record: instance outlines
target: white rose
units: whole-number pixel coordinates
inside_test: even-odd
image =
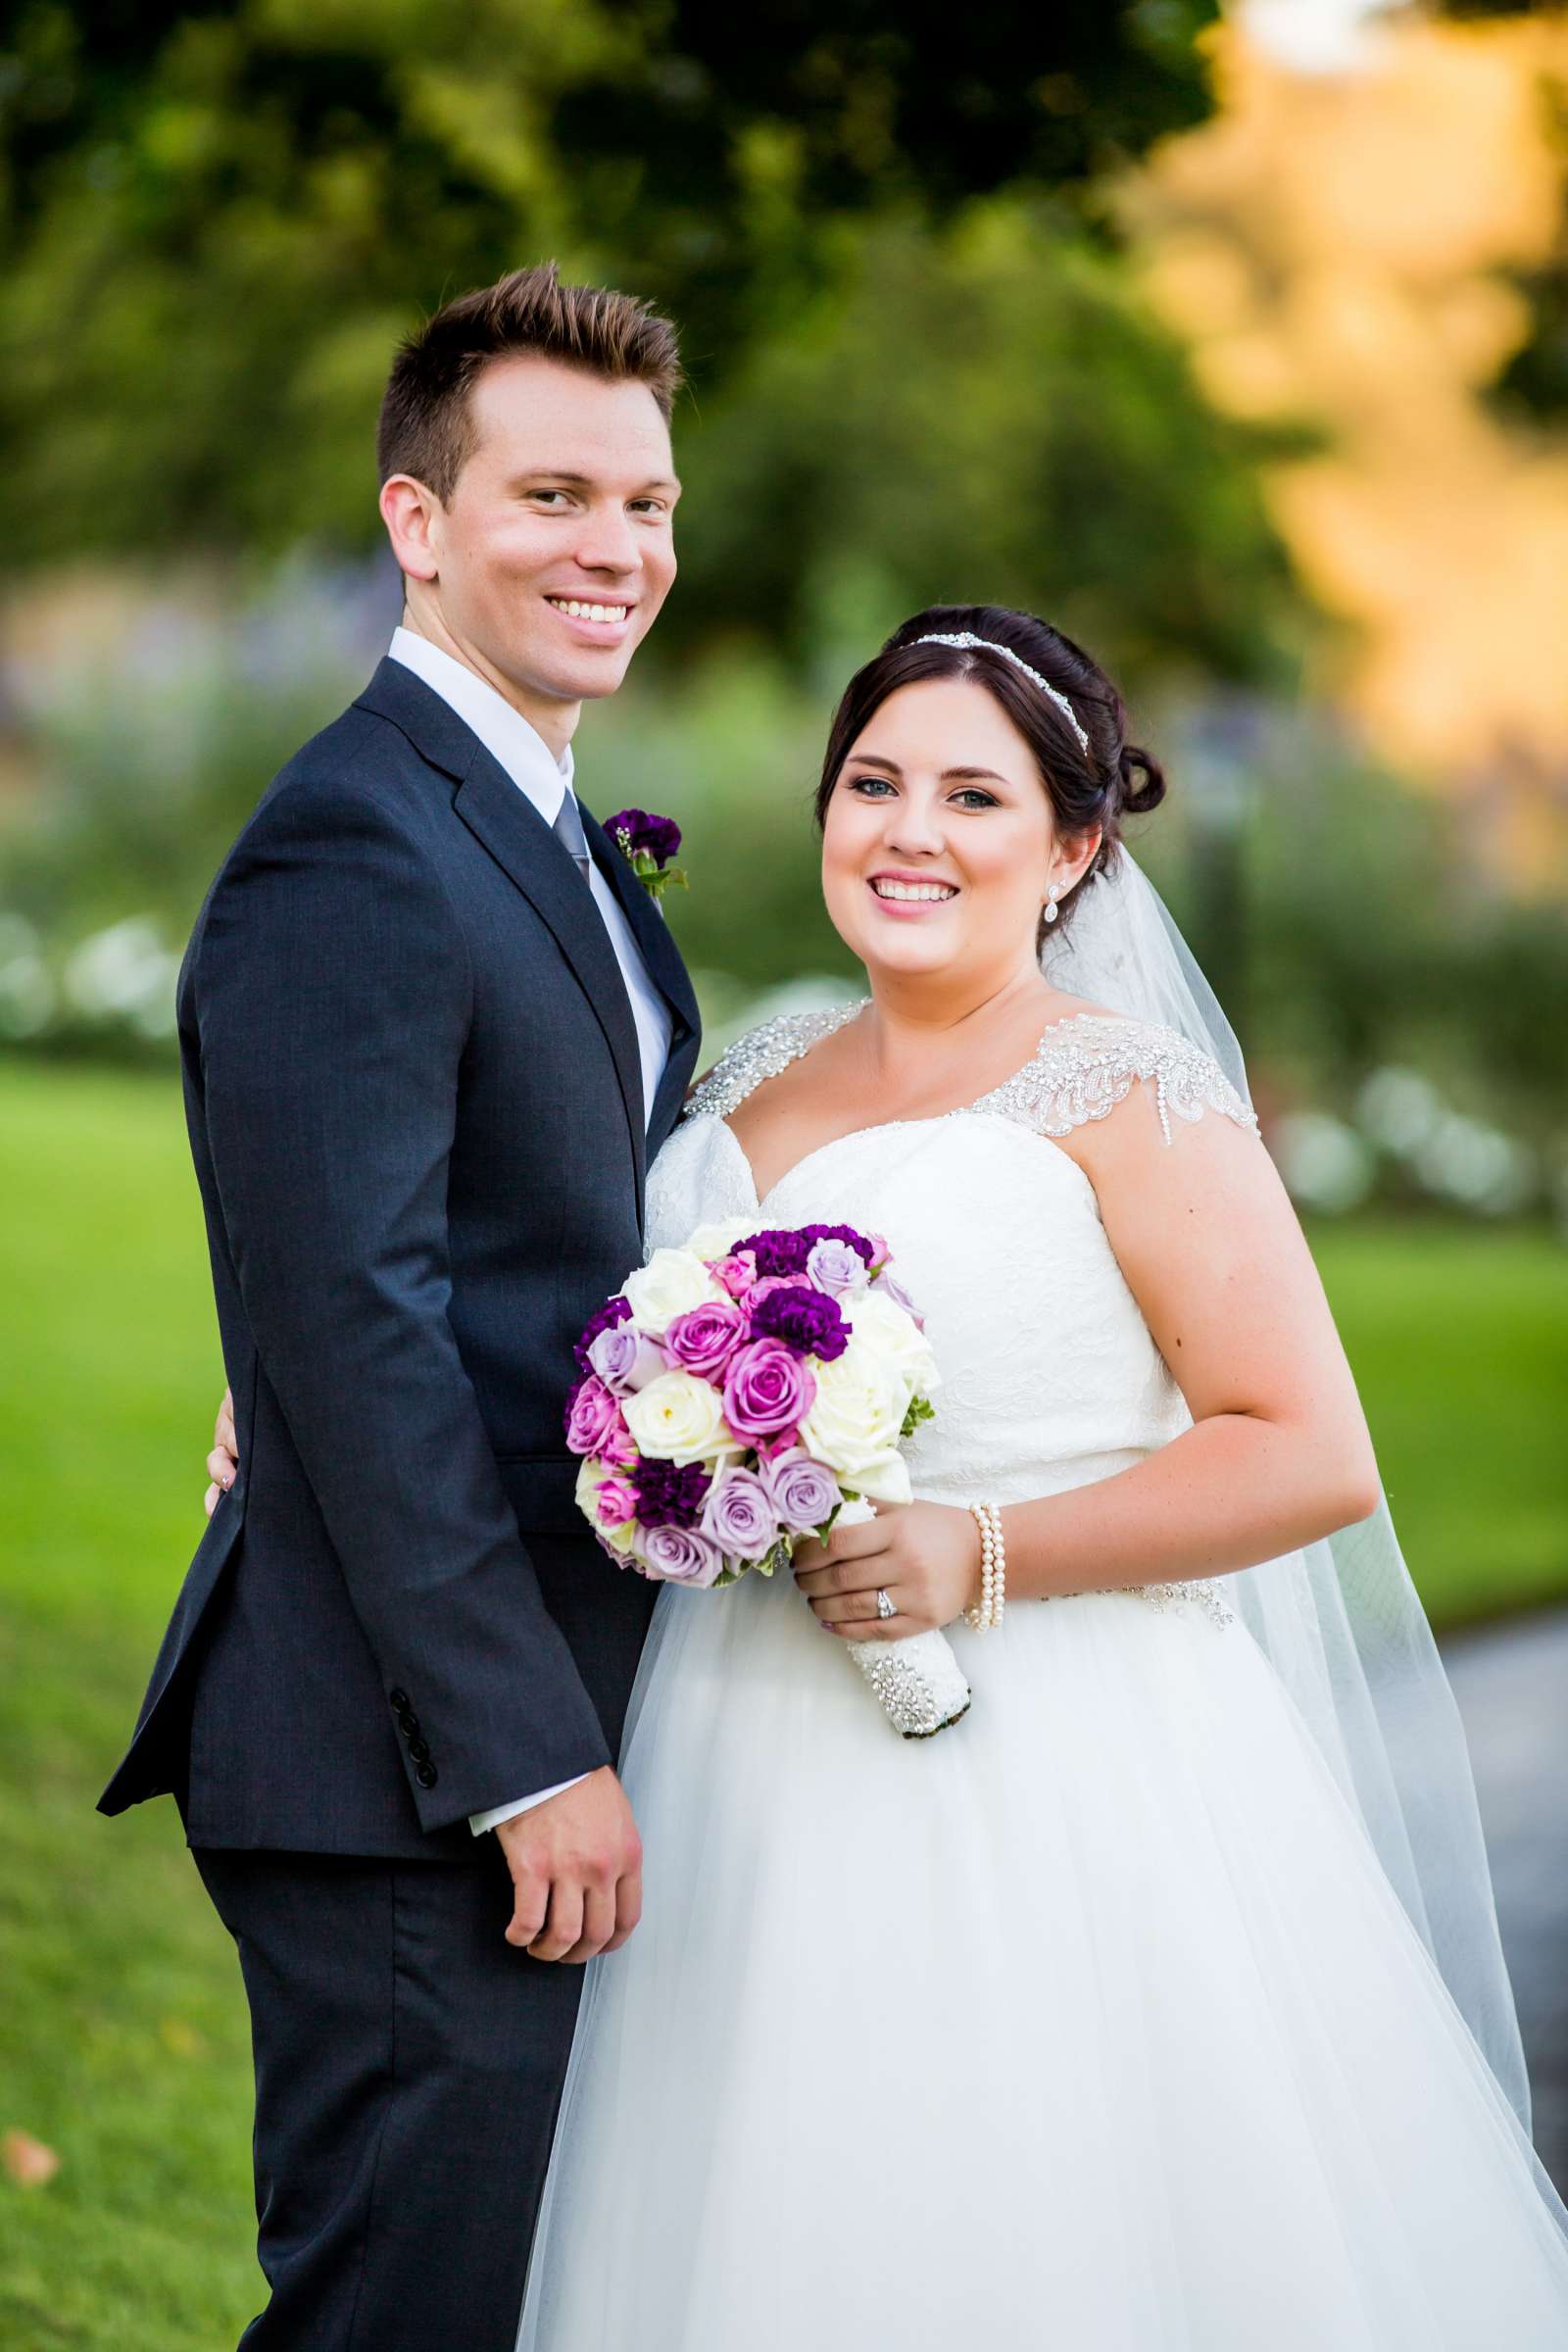
[[[890,1451],[857,1471],[852,1482],[857,1493],[877,1501],[892,1504],[906,1504],[912,1500],[912,1488],[906,1463],[903,1454],[897,1451]]]
[[[692,1235],[684,1247],[690,1253],[703,1260],[719,1260],[729,1255],[738,1242],[759,1229],[755,1218],[737,1217],[726,1220],[705,1224]]]
[[[815,1367],[816,1394],[809,1411],[800,1425],[801,1443],[808,1454],[826,1465],[858,1489],[865,1472],[896,1449],[906,1404],[901,1381],[888,1373],[875,1348],[853,1338],[839,1358]]]
[[[857,1340],[868,1346],[905,1386],[906,1405],[911,1395],[930,1396],[940,1385],[940,1372],[926,1337],[910,1315],[885,1295],[872,1290],[840,1302]]]
[[[720,1453],[736,1447],[737,1442],[723,1417],[722,1395],[706,1381],[679,1369],[660,1375],[639,1392],[623,1400],[622,1412],[640,1452],[681,1464],[713,1459]]]
[[[627,1522],[616,1528],[605,1528],[598,1517],[596,1499],[599,1489],[612,1476],[626,1477],[626,1473],[613,1471],[591,1457],[584,1457],[580,1464],[575,1487],[575,1500],[605,1543],[620,1554],[630,1553],[637,1532],[635,1522]]]
[[[662,1338],[672,1320],[698,1305],[724,1300],[728,1296],[697,1255],[687,1249],[662,1248],[654,1252],[647,1265],[628,1276],[622,1289],[639,1328],[654,1338]]]

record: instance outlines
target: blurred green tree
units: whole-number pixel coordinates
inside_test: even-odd
[[[7,298],[0,316],[0,422],[21,488],[12,561],[198,545],[272,549],[306,537],[359,544],[368,533],[367,433],[392,342],[418,309],[544,252],[578,273],[631,284],[675,310],[701,385],[719,387],[756,342],[833,280],[841,221],[894,202],[940,214],[1016,180],[1087,193],[1099,172],[1206,111],[1196,38],[1215,0],[1074,0],[1035,26],[1003,0],[975,0],[958,23],[937,0],[843,0],[831,11],[768,0],[741,12],[691,0],[256,0],[206,8],[140,0],[22,0],[0,54],[0,231],[9,250]]]

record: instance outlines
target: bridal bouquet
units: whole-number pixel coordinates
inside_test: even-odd
[[[916,1311],[897,1281],[886,1242],[841,1225],[752,1231],[744,1219],[700,1228],[683,1247],[659,1249],[591,1320],[575,1349],[580,1376],[566,1402],[567,1446],[582,1458],[575,1499],[609,1556],[648,1578],[711,1589],[788,1565],[797,1540],[870,1513],[871,1502],[908,1503],[911,1484],[900,1445],[929,1416],[939,1374]],[[899,1641],[847,1644],[896,1728],[908,1737],[926,1737],[961,1716],[971,1693],[940,1631]]]

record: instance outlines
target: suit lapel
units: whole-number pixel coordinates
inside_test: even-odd
[[[529,801],[448,704],[401,663],[386,660],[359,702],[398,726],[427,761],[458,781],[454,811],[543,919],[598,1018],[613,1061],[629,1127],[640,1202],[646,1167],[646,1136],[640,1054],[633,1014],[613,947],[572,859]]]
[[[699,1027],[698,1009],[691,982],[666,922],[625,857],[579,798],[578,805],[592,854],[609,880],[626,915],[652,979],[666,999],[676,1019],[676,1028],[694,1031]]]
[[[701,1039],[700,1013],[690,978],[665,920],[627,859],[579,799],[579,808],[592,855],[607,876],[627,918],[650,976],[671,1008],[672,1030],[669,1053],[649,1121],[648,1152],[654,1157],[676,1122],[697,1059]]]

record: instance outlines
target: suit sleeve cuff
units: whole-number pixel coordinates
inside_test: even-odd
[[[591,1776],[582,1774],[527,1796],[469,1816],[470,1833],[476,1837],[494,1829],[506,1821],[519,1816],[579,1784]]]

